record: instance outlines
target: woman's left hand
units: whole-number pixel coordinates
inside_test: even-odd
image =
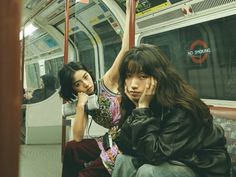
[[[149,107],[149,105],[154,96],[156,92],[157,81],[153,78],[155,77],[151,77],[147,79],[144,91],[139,100],[138,104],[138,108],[142,108]]]

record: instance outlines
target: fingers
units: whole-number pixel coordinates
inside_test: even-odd
[[[155,77],[151,77],[147,79],[145,87],[145,93],[148,95],[154,95],[156,90],[157,85],[157,81],[153,78]]]
[[[157,83],[157,81],[153,78],[155,77],[151,77],[151,85],[150,86],[151,94],[154,95],[156,91]]]
[[[77,94],[77,98],[80,104],[84,104],[83,105],[87,103],[88,99],[88,95],[87,94],[82,92],[78,92]]]
[[[145,88],[148,90],[149,88],[150,90],[151,78],[151,77],[147,79],[146,82]]]
[[[128,89],[126,85],[125,84],[124,91],[127,96],[128,94]]]

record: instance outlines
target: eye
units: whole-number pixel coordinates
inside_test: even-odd
[[[81,83],[78,82],[74,83],[75,88],[76,87],[79,87],[81,85],[79,84]]]
[[[127,73],[126,76],[126,78],[129,78],[133,75],[131,73]]]
[[[74,82],[73,85],[75,87],[79,87],[81,85],[81,81],[79,80],[78,80]]]
[[[83,77],[83,79],[88,80],[90,76],[87,72]]]
[[[139,77],[141,79],[145,79],[149,77],[148,75],[144,74],[140,74]]]

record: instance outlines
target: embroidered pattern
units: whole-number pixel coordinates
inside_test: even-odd
[[[98,124],[106,128],[110,129],[118,124],[118,123],[120,119],[120,96],[116,94],[113,93],[107,89],[103,83],[102,79],[101,81],[98,82],[99,91],[98,96],[99,108],[98,110],[94,110],[90,112],[90,115],[92,115],[92,119]],[[119,152],[120,152],[116,144],[112,144],[114,145],[108,150],[106,152],[103,146],[103,142],[102,137],[96,139],[98,145],[101,150],[101,152],[100,156],[102,160],[104,165],[107,169],[109,173],[111,173],[114,167],[115,161],[115,159]]]

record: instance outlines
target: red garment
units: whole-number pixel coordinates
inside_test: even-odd
[[[79,142],[73,141],[68,142],[65,148],[64,156],[63,161],[62,177],[110,177],[110,175],[107,170],[104,166],[102,161],[100,157],[101,150],[99,148],[95,139],[83,139],[83,140]]]

